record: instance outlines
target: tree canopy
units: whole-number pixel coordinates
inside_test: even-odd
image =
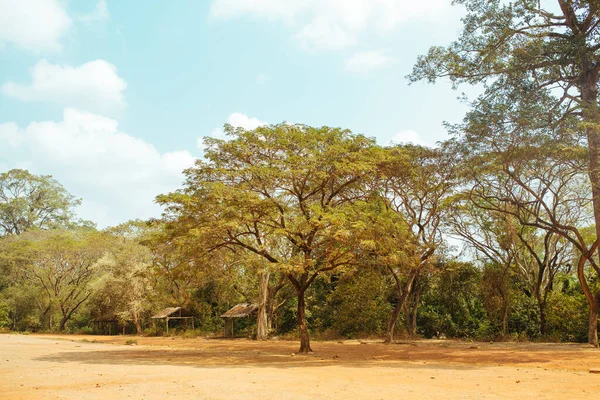
[[[15,169],[0,174],[0,235],[19,234],[34,228],[43,229],[65,227],[73,221],[74,213],[73,208],[79,205],[80,201],[66,191],[64,187],[50,176],[34,175],[25,170]]]

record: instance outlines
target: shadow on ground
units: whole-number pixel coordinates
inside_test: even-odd
[[[125,347],[121,345],[116,346],[77,342],[78,349],[37,357],[37,361],[68,363],[129,365],[175,365],[202,368],[263,367],[288,368],[340,366],[359,367],[385,366],[400,368],[471,369],[485,366],[500,365],[560,369],[583,370],[596,362],[599,352],[589,349],[540,346],[536,347],[502,346],[436,343],[432,344],[418,344],[413,342],[390,345],[377,344],[359,345],[348,345],[336,343],[317,343],[312,347],[317,351],[310,355],[297,355],[293,353],[297,348],[293,342],[263,342],[241,341],[234,342],[198,341],[182,341],[167,345],[169,341],[165,340],[158,345]]]

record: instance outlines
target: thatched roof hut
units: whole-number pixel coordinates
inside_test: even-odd
[[[160,311],[151,317],[153,319],[161,319],[178,316],[181,317],[182,309],[181,307],[168,307]]]
[[[236,305],[232,308],[220,316],[222,318],[225,320],[224,329],[224,337],[227,337],[229,333],[231,338],[233,338],[235,334],[234,329],[234,320],[237,318],[242,318],[247,317],[258,312],[258,305],[249,303],[242,303]]]
[[[165,321],[166,332],[168,335],[169,327],[169,320],[177,319],[181,320],[185,319],[186,320],[191,320],[192,329],[194,329],[194,318],[192,314],[186,311],[180,307],[168,307],[163,309],[151,317],[153,319],[164,319]]]
[[[222,318],[241,318],[246,317],[258,311],[258,304],[242,303],[238,304],[220,316]]]

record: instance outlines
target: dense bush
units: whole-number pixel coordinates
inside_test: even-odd
[[[469,263],[450,263],[440,272],[431,278],[427,290],[423,296],[421,305],[419,310],[417,327],[420,334],[428,338],[442,334],[451,337],[457,337],[470,338],[479,336],[486,330],[489,325],[479,291],[482,277],[481,271]]]
[[[339,281],[334,291],[330,293],[326,306],[331,315],[331,328],[342,336],[351,337],[382,336],[386,328],[387,318],[390,312],[391,306],[387,300],[389,289],[382,275],[372,270],[364,270],[344,278]]]

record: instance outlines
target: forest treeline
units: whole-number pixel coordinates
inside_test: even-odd
[[[226,125],[229,141],[209,139],[205,157],[187,172],[183,189],[156,198],[166,209],[160,220],[134,221],[100,231],[72,214],[77,201],[54,179],[15,169],[0,175],[2,236],[0,251],[3,279],[0,294],[0,324],[14,330],[91,332],[95,320],[114,316],[137,327],[137,333],[156,333],[148,317],[163,307],[180,306],[193,313],[203,331],[221,332],[220,315],[235,303],[250,302],[259,304],[258,337],[296,333],[298,327],[310,347],[309,332],[325,337],[383,337],[392,342],[394,334],[492,339],[587,340],[587,304],[576,272],[580,253],[567,237],[539,225],[555,218],[592,241],[593,224],[585,165],[574,142],[544,146],[536,140],[525,157],[521,145],[511,163],[512,147],[501,153],[480,152],[460,141],[450,141],[432,149],[408,144],[382,148],[369,138],[339,129],[282,124],[248,131]],[[583,268],[592,291],[599,289],[598,277],[590,263]],[[554,214],[546,213],[550,203]]]
[[[186,172],[182,189],[156,197],[165,210],[161,219],[131,222],[98,232],[91,223],[78,220],[72,211],[78,202],[56,180],[15,169],[0,175],[0,184],[0,325],[17,330],[87,330],[93,320],[112,315],[155,333],[148,316],[164,306],[182,306],[197,317],[203,331],[221,330],[220,314],[239,301],[259,304],[255,333],[260,340],[274,335],[298,335],[301,353],[311,351],[310,336],[379,336],[391,343],[396,334],[491,339],[508,338],[598,342],[598,313],[600,306],[600,270],[598,254],[600,231],[600,109],[598,105],[598,80],[600,71],[598,2],[546,1],[457,0],[467,11],[461,36],[448,47],[435,47],[419,58],[409,79],[415,81],[448,78],[455,84],[478,84],[482,91],[461,123],[447,126],[452,138],[432,148],[406,144],[379,146],[373,139],[343,129],[290,124],[262,126],[250,131],[226,125],[227,140],[205,138],[205,156]]]

